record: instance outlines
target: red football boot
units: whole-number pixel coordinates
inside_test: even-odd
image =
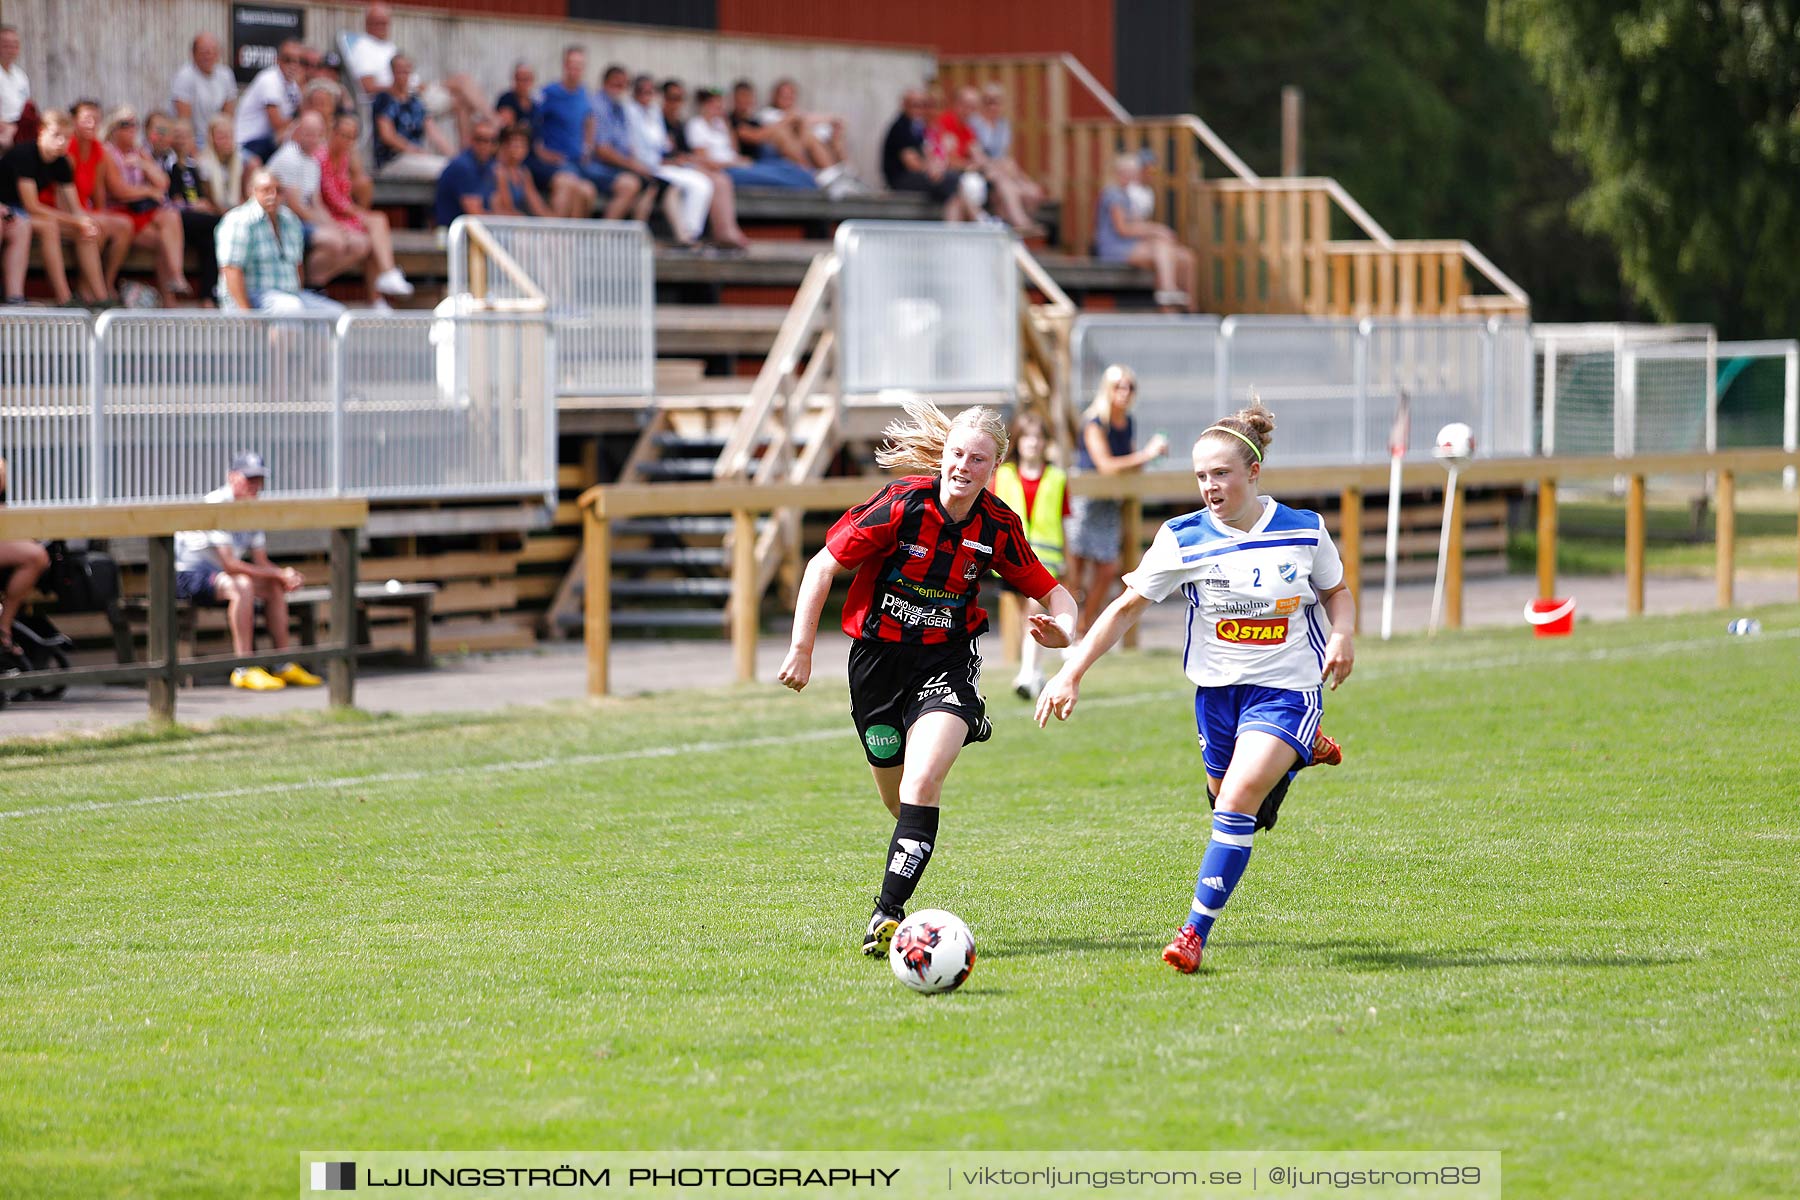
[[[1199,967],[1204,949],[1203,939],[1191,925],[1184,924],[1162,954],[1163,961],[1185,974],[1195,973]]]
[[[1319,730],[1315,735],[1312,747],[1313,765],[1337,766],[1343,762],[1343,753],[1339,743]]]

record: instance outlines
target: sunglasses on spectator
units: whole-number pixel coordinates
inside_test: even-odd
[[[472,144],[493,144],[497,139],[491,135],[484,135],[476,134],[471,137]]]

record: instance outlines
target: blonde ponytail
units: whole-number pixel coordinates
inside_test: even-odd
[[[971,428],[989,437],[996,447],[995,462],[1003,461],[1008,453],[1010,441],[1005,423],[996,410],[983,406],[967,409],[949,419],[930,399],[911,395],[902,404],[904,416],[889,423],[883,432],[884,444],[876,450],[876,463],[884,469],[936,475],[941,471],[945,446],[952,431],[958,428]]]

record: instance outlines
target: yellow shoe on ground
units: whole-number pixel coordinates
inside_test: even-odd
[[[316,687],[322,685],[323,679],[295,662],[287,662],[275,671],[273,677],[290,685],[305,687]]]
[[[254,691],[272,691],[284,689],[286,683],[260,667],[248,667],[233,670],[230,679],[232,687]]]

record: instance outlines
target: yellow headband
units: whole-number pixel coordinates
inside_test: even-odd
[[[1203,435],[1215,431],[1224,432],[1237,438],[1252,450],[1258,463],[1262,462],[1262,455],[1259,448],[1254,441],[1237,430],[1221,425],[1214,425],[1203,431]]]

